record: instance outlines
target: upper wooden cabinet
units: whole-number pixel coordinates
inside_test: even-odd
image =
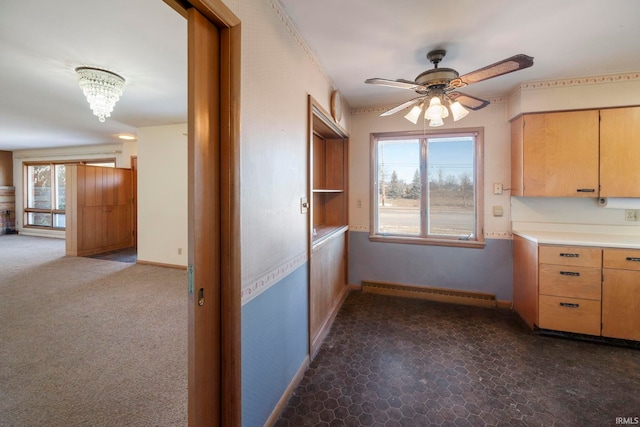
[[[511,182],[512,196],[578,197],[598,197],[599,133],[599,111],[595,110],[526,114],[513,121],[511,125],[511,153],[512,173]]]
[[[133,231],[132,202],[132,171],[128,169],[121,169],[73,164],[66,167],[66,256],[81,256],[132,247],[134,242]]]
[[[600,197],[640,197],[640,174],[637,169],[640,164],[640,107],[606,109],[600,111]]]

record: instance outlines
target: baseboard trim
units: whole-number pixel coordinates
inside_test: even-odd
[[[350,286],[345,286],[340,296],[337,300],[336,303],[320,328],[317,334],[312,338],[310,348],[310,360],[314,359],[321,346],[330,330],[334,320],[347,297],[350,291]]]
[[[513,309],[513,303],[512,301],[496,300],[496,307],[502,309],[509,309],[509,310]]]
[[[286,389],[276,405],[265,423],[265,427],[270,427],[274,426],[280,415],[286,406],[294,390],[299,383],[303,377],[306,370],[309,366],[309,356],[307,355]]]
[[[362,289],[362,285],[360,284],[349,284],[348,286],[350,291],[361,291]]]
[[[494,295],[488,293],[449,289],[424,286],[407,285],[403,285],[392,283],[380,282],[362,281],[362,291],[372,293],[393,296],[422,299],[447,303],[493,308],[497,308],[497,302]]]
[[[138,260],[137,259],[136,264],[147,265],[155,266],[159,267],[170,268],[176,269],[185,270],[188,268],[186,266],[171,264],[161,263],[149,261],[142,260]]]

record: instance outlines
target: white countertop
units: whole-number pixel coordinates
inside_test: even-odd
[[[574,245],[572,246],[592,246],[617,248],[640,249],[640,235],[590,232],[528,230],[522,229],[513,229],[512,233],[531,241],[541,244]]]

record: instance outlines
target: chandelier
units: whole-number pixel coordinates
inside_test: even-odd
[[[443,119],[447,118],[449,115],[449,111],[450,108],[454,121],[458,121],[468,115],[469,111],[462,106],[458,101],[453,100],[448,96],[445,93],[433,95],[429,100],[428,106],[424,113],[424,119],[429,121],[429,127],[435,127],[442,126],[444,123]],[[416,124],[424,108],[427,105],[426,100],[414,106],[407,115],[403,116],[412,123]],[[443,101],[449,102],[449,109],[443,103]]]
[[[93,112],[98,118],[100,122],[105,122],[106,117],[110,117],[110,114],[113,110],[115,104],[119,99],[123,92],[125,81],[121,76],[112,72],[101,69],[88,67],[79,67],[75,69],[78,75],[79,85],[88,101]]]

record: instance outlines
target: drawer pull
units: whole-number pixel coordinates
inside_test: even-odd
[[[595,189],[585,188],[581,188],[576,190],[578,192],[587,193],[591,193],[595,192]]]
[[[564,307],[573,308],[578,308],[579,306],[579,304],[575,303],[571,303],[559,302],[560,306]]]
[[[580,273],[578,272],[560,271],[561,276],[562,275],[569,276],[580,276]]]
[[[626,259],[627,261],[640,262],[640,258],[636,257],[626,257]]]
[[[579,254],[575,253],[560,253],[559,255],[562,257],[568,257],[575,258],[579,257]]]

